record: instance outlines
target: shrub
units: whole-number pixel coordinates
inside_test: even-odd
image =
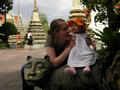
[[[94,32],[97,37],[98,35],[98,38],[95,38],[102,41],[107,47],[106,48],[110,50],[120,50],[120,32],[119,31],[115,31],[107,27],[103,29],[103,32],[99,30],[96,30],[100,33],[98,33],[94,31],[92,32]]]

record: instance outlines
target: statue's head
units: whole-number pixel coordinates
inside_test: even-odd
[[[26,82],[30,85],[40,85],[44,83],[45,79],[48,79],[46,78],[50,76],[49,75],[52,71],[52,67],[53,69],[52,65],[49,60],[49,57],[43,58],[33,58],[29,56],[27,58],[27,62],[25,66],[24,73]]]

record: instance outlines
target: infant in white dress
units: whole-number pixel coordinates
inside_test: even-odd
[[[71,50],[69,55],[67,65],[70,67],[66,68],[65,69],[64,71],[69,74],[72,75],[76,74],[76,70],[75,67],[84,67],[83,70],[84,73],[88,72],[87,73],[91,71],[90,69],[90,65],[91,65],[95,64],[96,60],[96,54],[93,50],[89,49],[91,48],[87,45],[86,38],[88,38],[88,35],[86,31],[86,26],[84,20],[80,17],[78,17],[73,19],[69,21],[68,22],[68,23],[71,28],[71,30],[76,37],[76,44]],[[93,41],[91,41],[90,37],[89,39],[90,41],[88,42],[91,42],[91,46],[92,44],[94,50],[96,50],[96,47]]]

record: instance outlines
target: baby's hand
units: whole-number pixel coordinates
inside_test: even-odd
[[[93,45],[93,50],[96,51],[96,45]]]

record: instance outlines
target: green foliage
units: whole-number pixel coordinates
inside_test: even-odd
[[[6,43],[0,43],[0,48],[7,48],[8,46],[8,44]]]
[[[5,35],[2,33],[0,33],[0,44],[4,42],[3,41]]]
[[[14,0],[1,0],[0,3],[0,14],[4,14],[8,12],[8,11],[12,9],[13,1]]]
[[[117,8],[116,7],[117,4],[120,4],[117,2],[120,2],[120,0],[82,0],[83,4],[87,6],[88,8],[92,10],[97,11],[97,13],[95,17],[95,22],[99,22],[103,24],[107,24],[108,26],[108,28],[104,28],[103,32],[99,30],[97,31],[100,33],[94,32],[98,38],[95,39],[101,40],[105,45],[106,45],[109,50],[115,50],[120,49],[120,31],[119,33],[120,25],[120,13],[119,13]]]
[[[105,24],[107,24],[104,22],[107,22],[107,14],[106,7],[102,5],[98,5],[100,6],[96,6],[96,8],[98,11],[98,12],[95,17],[95,22],[99,22]]]
[[[83,4],[85,5],[91,10],[97,11],[97,13],[95,17],[95,22],[99,22],[105,24],[107,23],[109,27],[110,28],[116,30],[120,28],[120,19],[119,21],[120,13],[120,8],[116,8],[116,6],[120,0],[82,0]]]
[[[43,28],[45,31],[47,33],[49,29],[49,25],[47,24],[45,24],[44,23]]]
[[[47,33],[47,32],[49,28],[48,22],[46,14],[42,14],[44,13],[40,14],[40,17],[43,28],[46,33]]]
[[[6,47],[9,47],[8,40],[9,35],[17,34],[17,28],[15,27],[16,26],[8,22],[4,23],[0,28],[0,33],[4,34],[4,36],[1,36],[1,38],[3,42],[2,44],[4,45],[4,43]]]
[[[0,48],[5,48],[9,46],[5,41],[4,43],[5,35],[1,33],[0,33]]]
[[[95,39],[101,40],[104,44],[105,43],[106,46],[107,44],[107,49],[112,50],[118,50],[119,49],[120,51],[120,32],[116,31],[113,30],[107,27],[105,28],[104,28],[103,32],[99,30],[97,30],[98,32],[93,31],[98,38]]]
[[[6,35],[10,35],[17,34],[17,28],[15,27],[16,26],[8,22],[7,22],[5,23],[1,26],[0,33],[2,33]]]
[[[109,3],[108,2],[113,3],[111,4],[116,5],[119,1],[120,3],[120,0],[82,0],[83,4],[87,6],[89,8],[93,9],[94,10],[99,8],[95,7],[100,5],[104,6],[108,5],[109,7]],[[111,6],[110,8],[112,8]],[[110,1],[111,1],[112,2],[110,2]]]
[[[40,16],[40,17],[42,24],[48,24],[47,18],[46,14],[41,13]]]

